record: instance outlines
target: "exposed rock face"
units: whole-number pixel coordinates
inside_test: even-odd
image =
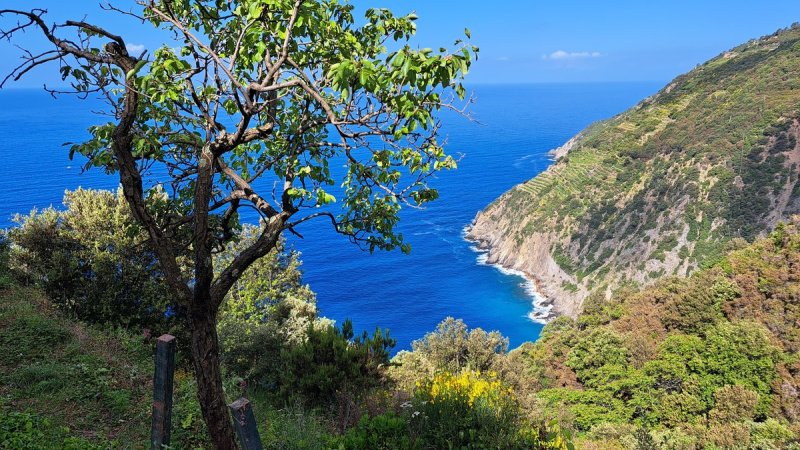
[[[607,297],[622,286],[647,284],[666,275],[684,276],[698,268],[716,262],[733,239],[753,240],[800,210],[800,29],[793,28],[744,44],[675,79],[662,91],[628,111],[606,121],[591,126],[552,152],[558,161],[540,175],[511,189],[476,216],[467,236],[489,251],[488,262],[523,271],[538,283],[540,291],[553,301],[554,312],[575,317],[590,294]]]
[[[507,268],[518,270],[525,273],[527,277],[535,282],[538,290],[552,300],[553,312],[574,317],[578,314],[582,299],[587,292],[570,292],[561,287],[563,282],[571,277],[556,264],[550,250],[554,244],[552,234],[535,233],[520,247],[512,240],[504,239],[504,231],[514,226],[499,215],[497,220],[493,218],[493,208],[489,207],[477,215],[467,234],[467,239],[475,241],[481,249],[488,251],[487,263],[500,265]]]

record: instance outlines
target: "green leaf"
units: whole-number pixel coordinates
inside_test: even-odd
[[[138,61],[134,68],[129,71],[126,75],[126,78],[131,78],[135,76],[142,67],[147,64],[147,60],[141,60],[139,61]]]

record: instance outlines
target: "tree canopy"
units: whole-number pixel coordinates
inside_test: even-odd
[[[90,127],[91,139],[71,146],[69,153],[86,155],[90,165],[119,175],[125,199],[146,233],[173,297],[188,308],[195,368],[203,412],[217,447],[231,447],[233,437],[227,416],[219,373],[215,321],[222,300],[243,271],[274,248],[282,234],[315,217],[327,218],[338,231],[368,249],[409,249],[395,228],[401,206],[421,206],[439,195],[427,182],[436,171],[455,168],[455,160],[443,150],[438,115],[444,108],[461,111],[467,94],[461,82],[476,56],[477,48],[459,39],[451,49],[414,48],[409,42],[416,30],[414,14],[399,16],[386,9],[367,9],[363,18],[355,18],[353,5],[340,0],[141,0],[134,11],[107,4],[107,8],[169,32],[174,40],[157,49],[131,55],[123,36],[82,20],[48,25],[45,10],[0,10],[5,22],[0,37],[13,41],[19,33],[36,29],[51,45],[43,52],[24,51],[21,64],[2,82],[20,78],[37,66],[55,62],[72,93],[103,98],[110,120]],[[224,267],[215,268],[213,255],[238,234],[243,209],[255,210],[262,220],[259,235]],[[178,258],[189,257],[188,271]],[[167,195],[152,195],[154,189]]]

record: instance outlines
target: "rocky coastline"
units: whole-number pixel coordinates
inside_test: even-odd
[[[553,241],[551,236],[539,233],[528,239],[518,248],[516,243],[503,239],[503,232],[510,224],[501,219],[493,220],[492,215],[502,202],[503,196],[499,200],[477,214],[474,220],[465,230],[465,239],[475,245],[476,250],[485,254],[484,264],[492,265],[514,274],[524,277],[529,284],[529,290],[535,306],[530,316],[533,321],[546,322],[560,315],[576,317],[580,310],[583,298],[588,294],[579,289],[576,293],[564,288],[565,282],[570,282],[572,277],[565,273],[552,258],[550,251]]]

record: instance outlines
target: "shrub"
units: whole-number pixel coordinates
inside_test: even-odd
[[[546,448],[546,444],[558,448],[566,444],[560,436],[554,435],[548,438],[541,435],[540,429],[528,426],[522,421],[518,404],[511,389],[496,378],[496,374],[465,370],[457,374],[443,372],[419,384],[411,404],[411,428],[423,443],[425,448]]]
[[[625,368],[628,364],[628,352],[622,339],[614,332],[605,328],[597,328],[586,334],[575,344],[567,357],[566,364],[575,371],[580,381],[591,388],[618,378],[626,372]]]
[[[79,437],[71,436],[68,428],[55,426],[47,419],[28,412],[0,412],[0,448],[7,449],[46,450],[55,448],[74,449],[84,449],[89,450],[111,448],[113,444],[106,442],[93,443]]]
[[[709,413],[709,420],[716,423],[740,422],[752,420],[754,416],[759,397],[757,393],[750,391],[739,385],[725,386],[718,389],[714,394],[714,407]]]
[[[795,434],[785,425],[774,419],[770,418],[763,422],[757,423],[751,423],[750,433],[753,443],[756,448],[788,448],[788,444],[793,442],[797,445],[797,440]]]
[[[73,316],[86,321],[133,327],[151,328],[158,333],[170,331],[175,325],[177,307],[171,303],[154,254],[145,245],[146,235],[133,221],[127,205],[118,192],[79,189],[65,192],[64,201],[67,210],[60,211],[50,208],[14,218],[19,226],[10,230],[9,236],[13,242],[10,265],[26,280],[40,285],[56,306]]]
[[[226,298],[221,308],[218,329],[224,366],[232,373],[259,386],[274,388],[278,381],[278,375],[282,368],[281,351],[287,345],[303,342],[309,325],[319,327],[332,325],[330,321],[318,318],[314,294],[308,286],[303,283],[298,252],[285,250],[285,241],[280,240],[273,251],[257,261],[243,273]],[[235,240],[228,244],[223,252],[215,257],[220,260],[231,259],[258,237],[256,227],[245,225]],[[216,267],[228,265],[220,263]]]
[[[448,317],[438,325],[436,331],[426,334],[423,338],[412,343],[413,352],[421,355],[436,369],[441,371],[458,372],[464,369],[479,371],[496,370],[508,348],[508,339],[504,337],[497,331],[487,332],[479,328],[469,330],[462,320]]]
[[[332,447],[350,450],[397,450],[422,448],[422,442],[411,437],[408,417],[400,416],[392,412],[371,417],[367,415],[363,416],[356,426],[347,431],[344,435],[333,440]]]
[[[13,279],[9,264],[9,260],[10,242],[5,232],[0,229],[0,290],[8,288],[13,285]]]
[[[16,217],[19,226],[11,230],[10,266],[25,280],[39,285],[58,308],[81,320],[131,328],[149,329],[148,334],[156,336],[168,332],[177,336],[182,350],[189,341],[182,308],[172,302],[155,256],[145,245],[147,236],[134,220],[120,192],[80,189],[65,192],[63,212],[52,208]],[[219,330],[224,359],[230,371],[243,377],[276,372],[282,342],[301,340],[308,324],[317,320],[314,293],[303,283],[298,253],[286,250],[282,240],[274,250],[251,266],[237,282],[220,310]],[[233,258],[258,236],[256,227],[245,225],[215,257],[216,267]],[[0,235],[0,289],[3,285],[5,242]]]
[[[362,416],[360,411],[361,403],[367,395],[383,384],[385,371],[389,363],[389,354],[396,341],[378,328],[371,337],[365,332],[359,337],[354,338],[352,323],[347,319],[340,328],[333,325],[322,326],[318,328],[310,325],[303,340],[296,344],[284,346],[280,355],[283,367],[279,372],[280,387],[278,393],[285,400],[300,400],[309,406],[334,407],[340,431],[353,424]]]

